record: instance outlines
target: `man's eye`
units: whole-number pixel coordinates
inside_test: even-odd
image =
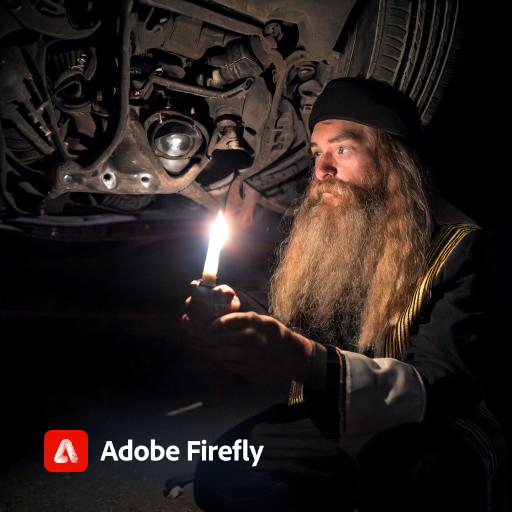
[[[345,154],[349,152],[350,150],[351,149],[347,147],[343,147],[343,146],[338,148],[338,153],[341,154]]]
[[[312,154],[312,158],[315,159],[319,157],[320,156],[320,152],[313,152]]]

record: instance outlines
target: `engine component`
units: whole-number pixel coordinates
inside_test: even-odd
[[[237,128],[237,122],[231,119],[220,119],[217,124],[217,130],[219,131],[220,137],[218,141],[214,146],[214,150],[244,150],[241,144]]]
[[[0,213],[38,215],[53,204],[55,212],[90,213],[102,209],[160,208],[163,202],[182,201],[177,198],[153,198],[157,194],[180,194],[207,208],[226,200],[228,189],[237,175],[257,191],[259,205],[286,206],[300,194],[309,173],[307,122],[312,105],[325,84],[334,77],[359,75],[383,80],[408,93],[421,110],[425,125],[430,118],[454,67],[461,36],[462,4],[461,0],[327,0],[320,10],[314,0],[197,1],[189,0],[124,0],[114,3],[97,0],[10,0],[0,3],[0,185]]]
[[[252,160],[251,153],[247,145],[241,136],[243,130],[240,120],[237,121],[231,118],[222,118],[217,123],[214,135],[208,149],[208,154],[211,154],[211,159],[204,171],[198,180],[202,185],[208,185],[211,189],[225,184],[224,181],[229,176],[233,177],[234,173],[239,170],[249,166]]]
[[[18,153],[20,149],[20,144],[13,145],[9,144],[10,140],[18,139],[24,141],[23,148],[31,152],[31,158],[36,159],[42,155],[51,155],[55,150],[51,140],[52,132],[43,114],[48,103],[43,100],[43,95],[36,85],[19,48],[0,48],[0,75],[4,78],[0,90],[0,118],[12,124],[7,130],[14,136],[8,136],[7,147]],[[25,160],[27,154],[24,150],[19,156]]]
[[[182,92],[201,97],[222,99],[234,97],[244,93],[250,89],[254,81],[252,78],[248,78],[242,83],[224,91],[185,83],[175,80],[159,76],[155,73],[153,73],[142,88],[134,91],[133,96],[135,98],[141,97],[143,99],[147,99],[151,93],[153,85],[158,85],[173,91]]]
[[[155,134],[153,139],[154,149],[159,155],[165,158],[176,159],[181,159],[194,154],[197,150],[202,141],[198,133],[186,125],[175,121],[170,121]]]
[[[211,78],[207,81],[207,85],[221,88],[225,85],[247,77],[255,77],[260,75],[264,68],[270,64],[269,59],[265,59],[263,67],[258,61],[257,58],[245,42],[237,41],[228,46],[223,55],[213,56],[208,59],[208,63],[212,66],[218,68],[213,71]],[[258,38],[251,38],[252,45],[258,44]],[[264,52],[259,52],[261,56]]]
[[[210,47],[215,46],[223,47],[233,40],[239,38],[238,34],[220,29],[204,23],[194,18],[182,14],[171,18],[168,14],[159,18],[156,22],[152,22],[157,9],[151,9],[143,22],[138,25],[135,34],[137,52],[141,53],[150,48],[160,48],[168,52],[174,53],[192,59],[200,59]],[[168,11],[159,9],[158,11],[168,13]]]
[[[76,28],[79,26],[75,22],[89,18],[91,13],[87,9],[89,2],[75,2],[75,6],[70,2],[66,2],[55,0],[46,0],[43,2],[35,2],[32,0],[17,0],[10,3],[11,12],[22,24],[31,30],[59,38],[76,39],[88,37],[96,31],[101,24],[100,20],[95,22],[89,19],[91,26],[86,28]]]
[[[161,160],[154,153],[149,143],[144,128],[132,110],[119,145],[108,160],[99,168],[90,170],[80,166],[75,162],[66,162],[57,168],[55,181],[49,197],[54,198],[68,192],[86,192],[128,194],[160,194],[181,193],[185,191],[203,170],[207,162],[207,157],[190,158],[188,165],[179,176],[171,177],[161,164]]]
[[[208,137],[206,129],[199,123],[193,119],[176,112],[168,111],[159,111],[150,116],[145,122],[144,125],[148,139],[153,150],[158,157],[163,167],[170,173],[174,175],[180,174],[189,163],[191,158],[198,153],[201,147],[205,148],[208,141]]]

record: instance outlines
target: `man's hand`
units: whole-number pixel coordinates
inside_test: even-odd
[[[225,314],[213,322],[203,338],[201,346],[201,351],[217,364],[230,372],[244,376],[251,380],[262,382],[281,382],[295,380],[302,382],[307,378],[312,355],[314,342],[294,332],[277,320],[269,316],[260,315],[253,312],[245,313],[237,313]]]
[[[196,313],[202,313],[194,307],[192,294],[185,300],[185,312],[181,318],[181,322],[192,343],[191,348],[199,349],[198,342],[198,338],[205,334],[205,327],[202,322],[194,318],[193,310],[196,309]],[[238,312],[240,308],[240,300],[236,293],[232,288],[225,284],[220,284],[208,292],[219,295],[214,299],[219,303],[225,305],[222,314]],[[191,287],[198,286],[200,281],[195,280],[191,282]]]

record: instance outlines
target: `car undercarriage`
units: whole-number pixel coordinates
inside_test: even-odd
[[[11,0],[1,3],[0,60],[0,115],[2,128],[0,138],[0,227],[28,232],[36,225],[47,227],[115,223],[135,218],[148,220],[190,217],[202,211],[229,207],[250,220],[255,205],[282,213],[303,191],[310,174],[307,120],[314,100],[329,80],[343,76],[362,76],[382,80],[409,94],[418,105],[424,126],[430,121],[446,86],[460,48],[462,14],[459,1],[354,0],[322,2],[321,10],[313,0],[263,2],[164,0],[110,2],[53,0]]]

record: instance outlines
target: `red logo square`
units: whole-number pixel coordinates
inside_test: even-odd
[[[85,431],[79,430],[48,430],[44,437],[44,465],[46,469],[51,472],[82,472],[88,467],[88,437]]]

